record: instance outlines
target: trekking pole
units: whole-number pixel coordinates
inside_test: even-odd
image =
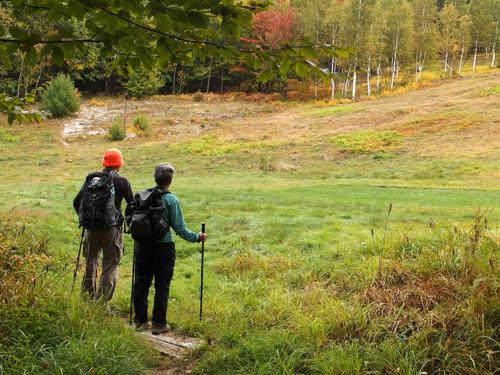
[[[129,314],[129,324],[132,325],[133,319],[132,321],[133,309],[133,302],[135,283],[135,266],[136,248],[136,244],[134,243],[133,253],[132,272],[131,291],[130,305]]]
[[[202,251],[201,266],[201,273],[200,294],[200,304],[199,317],[200,321],[202,320],[203,304],[203,290],[204,270],[204,241],[202,241],[201,247]],[[205,223],[201,223],[201,232],[205,234]]]
[[[73,275],[73,280],[71,290],[73,291],[76,280],[78,270],[79,266],[80,258],[83,242],[83,241],[85,229],[83,226],[82,230],[80,243],[75,268]]]

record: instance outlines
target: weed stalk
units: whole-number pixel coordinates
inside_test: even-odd
[[[386,221],[385,223],[383,239],[381,248],[379,254],[378,274],[378,279],[381,280],[382,276],[382,252],[384,251],[385,247],[385,242],[389,219],[392,209],[392,202],[390,202],[387,213],[386,217]]]

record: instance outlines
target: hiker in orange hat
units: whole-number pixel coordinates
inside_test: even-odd
[[[107,302],[112,298],[114,291],[118,274],[118,267],[123,251],[123,216],[121,212],[121,204],[124,198],[127,203],[133,202],[133,193],[129,181],[124,177],[119,175],[120,168],[124,163],[122,154],[118,149],[112,148],[105,151],[102,158],[102,164],[104,168],[101,172],[90,173],[86,178],[85,182],[73,202],[74,208],[78,214],[80,226],[84,227],[83,247],[86,264],[82,285],[82,291],[86,293],[92,298]],[[97,288],[97,270],[101,251],[103,256],[101,277]]]

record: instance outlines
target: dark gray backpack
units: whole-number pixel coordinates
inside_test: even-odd
[[[125,218],[130,232],[133,239],[140,242],[156,242],[160,240],[166,235],[170,228],[167,218],[167,211],[163,199],[163,195],[171,193],[158,187],[142,190],[135,194],[134,200],[127,206]]]
[[[115,204],[115,190],[113,182],[116,173],[93,172],[87,176],[83,187],[83,193],[79,210],[79,221],[80,225],[89,230],[101,230],[113,227],[118,225],[120,220],[120,213]]]

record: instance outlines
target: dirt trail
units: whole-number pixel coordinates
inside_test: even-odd
[[[219,122],[235,119],[241,119],[260,110],[261,103],[252,102],[248,103],[241,101],[237,102],[225,101],[202,102],[196,103],[191,100],[185,100],[174,97],[159,96],[146,100],[128,100],[126,106],[126,115],[128,124],[136,114],[146,114],[153,120],[170,127],[174,133],[198,133],[200,129],[192,124],[199,124],[208,127]],[[125,116],[125,105],[123,101],[108,97],[99,97],[84,101],[78,114],[64,123],[62,134],[63,138],[85,135],[97,135],[105,133],[115,117]]]

